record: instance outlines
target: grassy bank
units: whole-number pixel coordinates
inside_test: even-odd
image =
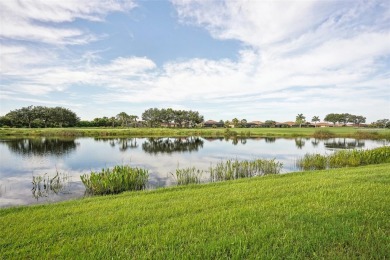
[[[152,191],[132,192],[119,195],[98,197],[47,205],[13,208],[0,210],[0,255],[5,258],[70,258],[87,259],[105,258],[145,258],[166,259],[189,258],[205,259],[216,258],[259,258],[263,259],[276,258],[367,258],[384,259],[390,255],[390,163],[370,166],[270,176],[202,185],[169,188]]]
[[[161,128],[46,128],[29,129],[23,128],[0,128],[0,138],[15,137],[56,136],[83,137],[81,136],[96,137],[175,137],[192,136],[215,137],[233,136],[246,137],[316,137],[321,138],[342,137],[346,137],[366,139],[390,139],[390,129],[381,129],[377,130],[348,127],[334,127],[325,129],[315,128],[243,128],[225,129],[221,128],[213,129],[208,128],[198,129]]]

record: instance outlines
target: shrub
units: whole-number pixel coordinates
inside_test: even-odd
[[[326,139],[335,137],[335,134],[328,130],[324,129],[319,129],[321,130],[316,130],[313,135],[314,138],[322,139]]]

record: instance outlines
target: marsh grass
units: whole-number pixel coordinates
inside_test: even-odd
[[[390,162],[390,146],[380,147],[375,149],[367,150],[345,150],[337,151],[336,153],[329,155],[329,167],[332,168],[351,167],[367,165],[372,164],[378,164],[383,163]]]
[[[356,131],[354,135],[355,138],[358,139],[379,139],[380,137],[380,133],[376,131]],[[386,138],[385,136],[384,138]]]
[[[321,139],[327,139],[332,138],[336,136],[335,133],[332,132],[328,130],[324,129],[319,129],[321,130],[316,130],[313,135],[314,138]]]
[[[328,159],[326,155],[316,154],[305,154],[305,156],[297,160],[296,165],[300,170],[306,170],[304,171],[311,170],[315,170],[326,169],[328,166]]]
[[[88,174],[81,175],[80,177],[83,183],[86,188],[86,192],[90,194],[96,195],[115,194],[120,193],[124,191],[129,191],[140,190],[145,189],[148,179],[149,175],[148,170],[140,168],[135,167],[131,167],[127,165],[117,166],[111,169],[108,168],[106,169],[103,168],[101,172],[91,172],[88,176]]]
[[[61,173],[57,171],[55,176],[53,177],[49,176],[46,172],[44,175],[33,176],[32,179],[32,193],[33,197],[37,199],[37,200],[42,197],[47,197],[51,194],[49,193],[59,194],[60,192],[64,192],[68,186],[69,182],[69,175],[64,173]]]
[[[225,162],[219,162],[215,167],[211,166],[209,169],[210,174],[210,178],[212,182],[238,179],[243,178],[248,178],[256,176],[260,176],[270,174],[277,174],[281,171],[283,164],[273,159],[271,160],[266,160],[258,159],[251,161],[240,161],[236,160],[228,160]]]
[[[381,147],[369,150],[341,150],[329,155],[311,154],[306,154],[304,157],[297,160],[296,165],[299,169],[304,170],[315,170],[331,168],[353,167],[374,164],[386,163],[390,162],[390,147],[388,146]]]
[[[176,169],[175,174],[171,173],[175,178],[177,182],[177,185],[181,185],[198,184],[202,181],[201,180],[203,174],[203,170],[196,169],[195,167],[188,167],[190,168],[185,168],[179,169],[181,168]]]

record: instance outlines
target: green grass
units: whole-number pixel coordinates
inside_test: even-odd
[[[362,149],[346,150],[339,150],[332,154],[327,155],[315,154],[307,154],[303,157],[297,160],[296,164],[299,169],[304,170],[317,170],[329,168],[354,167],[373,164],[390,163],[390,146],[385,146],[377,148],[364,150]]]
[[[140,168],[136,168],[126,165],[119,165],[112,168],[102,169],[101,172],[92,172],[89,174],[85,174],[80,176],[82,182],[86,188],[86,192],[94,195],[115,194],[120,193],[124,191],[132,191],[145,189],[148,179],[149,175],[148,170]]]
[[[0,128],[0,138],[46,136],[46,137],[55,136],[59,136],[80,137],[84,136],[93,137],[173,137],[192,136],[215,137],[223,137],[227,136],[234,137],[238,136],[241,137],[314,137],[319,134],[322,139],[321,131],[326,133],[327,137],[347,137],[365,139],[386,139],[390,140],[390,129],[383,129],[375,130],[362,128],[358,129],[351,127],[331,127],[326,129],[318,128],[235,128],[227,130],[222,128],[212,129],[213,128],[193,129],[167,128],[46,128],[29,129],[27,128]]]
[[[390,163],[360,167],[277,175],[200,185],[182,186],[151,191],[127,192],[123,194],[97,197],[46,205],[0,209],[0,256],[5,259],[53,259],[57,258],[78,259],[105,259],[109,258],[142,259],[255,259],[317,258],[336,259],[387,259],[390,255]]]

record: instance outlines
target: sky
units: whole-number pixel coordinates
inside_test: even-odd
[[[302,113],[309,122],[313,116],[319,116],[321,120],[329,113],[347,113],[366,116],[368,122],[390,117],[390,0],[375,0],[269,1],[242,0],[238,1],[178,0],[167,1],[107,0],[1,0],[0,5],[0,116],[12,110],[27,106],[60,106],[71,109],[83,120],[91,120],[97,117],[114,116],[121,112],[139,116],[148,108],[168,108],[200,111],[206,120],[230,120],[236,117],[250,121],[294,121],[297,114]]]

